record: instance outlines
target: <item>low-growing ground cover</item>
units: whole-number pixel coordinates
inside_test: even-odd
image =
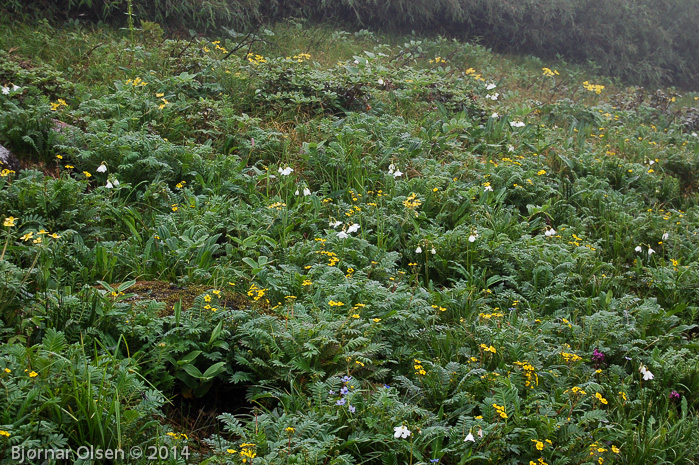
[[[147,23],[138,31],[91,30],[77,23],[60,30],[48,26],[7,28],[0,38],[0,141],[20,156],[24,169],[1,171],[0,347],[0,461],[11,464],[10,448],[167,448],[163,463],[507,463],[516,464],[691,463],[699,458],[699,370],[696,339],[699,303],[697,175],[699,152],[697,95],[619,87],[582,69],[495,55],[480,47],[441,39],[379,38],[368,31],[352,34],[288,21],[259,35],[165,40],[157,24]]]

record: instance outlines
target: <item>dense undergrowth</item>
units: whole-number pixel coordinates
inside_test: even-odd
[[[597,68],[601,73],[619,77],[627,82],[656,86],[661,85],[695,89],[699,76],[699,62],[696,58],[696,45],[699,41],[699,0],[575,0],[392,0],[378,2],[374,0],[177,0],[20,0],[0,0],[0,11],[9,17],[46,18],[62,21],[74,18],[120,22],[150,20],[166,25],[172,31],[232,29],[242,33],[288,17],[336,23],[345,28],[372,28],[376,30],[408,33],[412,30],[422,34],[444,34],[463,40],[476,40],[495,51],[534,55],[546,59],[562,58]]]
[[[604,464],[691,463],[699,458],[699,372],[696,337],[699,320],[698,208],[699,122],[696,95],[618,87],[582,69],[496,55],[479,46],[441,39],[391,38],[392,45],[366,31],[353,34],[289,21],[257,35],[171,41],[154,22],[137,31],[91,30],[79,25],[6,28],[0,37],[0,141],[20,156],[24,170],[1,172],[0,338],[0,461],[11,464],[10,448],[174,448],[195,463],[416,463]],[[186,462],[171,455],[163,463]]]

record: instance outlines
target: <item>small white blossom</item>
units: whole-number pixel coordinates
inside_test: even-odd
[[[304,187],[303,194],[304,196],[308,196],[311,195],[311,192],[309,188],[307,186],[305,189]]]
[[[555,236],[556,234],[556,230],[552,228],[550,228],[546,230],[544,234],[548,237]]]
[[[404,425],[399,426],[401,427],[394,427],[394,437],[397,438],[406,438],[410,436],[412,432]]]
[[[119,181],[116,179],[115,178],[113,182],[114,186],[118,186],[119,185]]]
[[[422,253],[422,248],[419,246],[418,246],[415,251],[416,254],[418,254]]]
[[[508,145],[508,152],[514,152],[515,149],[513,145]]]
[[[499,118],[499,114],[496,112],[494,112],[491,116],[491,118],[495,119]]]
[[[300,191],[297,189],[294,194],[297,196],[298,196],[300,195]]]
[[[487,94],[485,98],[488,99],[490,99],[494,101],[498,99],[499,95],[499,93],[495,93],[493,94]]]
[[[511,121],[510,124],[511,127],[518,128],[526,126],[526,123],[525,123],[521,121]]]
[[[640,246],[641,245],[637,246],[634,250],[639,253],[642,251],[642,247]]]
[[[356,224],[351,225],[347,230],[348,233],[353,233],[359,230],[360,229],[360,225],[355,223]]]
[[[651,165],[655,164],[655,161],[653,160],[649,160],[648,164]]]
[[[106,172],[107,171],[107,167],[103,161],[102,163],[96,170],[97,172],[102,173]]]
[[[337,228],[337,227],[342,225],[342,222],[340,221],[334,221],[336,222],[331,222],[330,221],[329,226],[333,228]]]
[[[435,248],[434,247],[431,249],[431,253],[434,255],[437,253]]]
[[[394,178],[396,178],[402,176],[403,173],[398,169],[397,168],[393,174]]]
[[[16,85],[13,85],[12,90],[12,91],[16,91],[15,92],[21,89],[20,88],[20,87]]]
[[[384,85],[384,80],[381,78],[378,79],[378,84],[382,86]]]
[[[283,169],[280,167],[279,166],[278,172],[284,176],[287,176],[291,174],[294,170],[291,168],[287,166],[287,167]]]
[[[485,192],[492,192],[493,190],[492,186],[488,185],[489,186],[485,186],[484,189]]]
[[[475,233],[469,236],[468,241],[472,243],[477,239],[478,235],[479,234]]]
[[[654,253],[656,252],[651,248],[648,249],[648,254],[649,256],[653,254]]]
[[[662,236],[662,240],[667,240],[669,237],[669,233],[665,232]]]
[[[649,371],[645,365],[641,364],[639,370],[642,375],[644,380],[651,380],[655,378],[653,374],[650,370]]]
[[[466,437],[464,441],[464,442],[468,442],[468,441],[476,443],[475,442],[475,438],[471,432],[469,432],[469,433]]]
[[[10,92],[10,88],[6,86],[3,86],[2,89],[2,94],[7,95],[9,95]]]
[[[486,90],[491,90],[497,87],[494,83],[490,83],[486,86]]]
[[[105,187],[109,189],[113,188],[113,184],[108,180]]]
[[[694,132],[690,135],[692,135],[692,137],[697,137],[698,136],[696,132]]]
[[[394,164],[390,164],[388,169],[388,173],[392,175],[395,170],[395,166]]]
[[[343,231],[341,231],[337,233],[337,237],[341,239],[345,239],[345,238],[349,237],[347,233]]]

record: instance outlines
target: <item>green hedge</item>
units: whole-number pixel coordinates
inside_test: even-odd
[[[242,30],[264,21],[271,21],[290,16],[303,17],[316,21],[335,21],[349,27],[366,27],[395,32],[441,33],[464,39],[476,39],[500,52],[525,53],[547,58],[561,57],[569,61],[594,64],[602,73],[618,77],[629,82],[695,88],[699,75],[696,46],[699,42],[699,0],[355,0],[132,0],[136,18],[158,22],[172,29],[192,28],[207,29],[220,26]],[[25,15],[49,15],[57,19],[81,14],[100,19],[124,22],[127,0],[3,0],[0,8]]]

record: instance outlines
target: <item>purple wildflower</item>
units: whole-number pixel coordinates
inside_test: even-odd
[[[352,378],[352,376],[346,376],[348,375],[344,376],[343,377],[341,380],[343,383],[348,383]]]
[[[352,405],[348,405],[350,406],[348,408],[351,413],[355,413],[356,409],[357,408]]]
[[[680,394],[674,390],[669,394],[669,399],[672,400],[676,400],[680,399]]]
[[[337,404],[337,405],[341,406],[345,404],[346,403],[346,399],[344,398],[342,398],[336,402]]]
[[[595,366],[595,367],[599,367],[600,365],[604,364],[605,354],[599,351],[595,347],[592,357],[592,361],[594,362]]]
[[[341,396],[342,395],[344,395],[348,394],[349,391],[347,387],[345,386],[343,386],[340,391]]]

